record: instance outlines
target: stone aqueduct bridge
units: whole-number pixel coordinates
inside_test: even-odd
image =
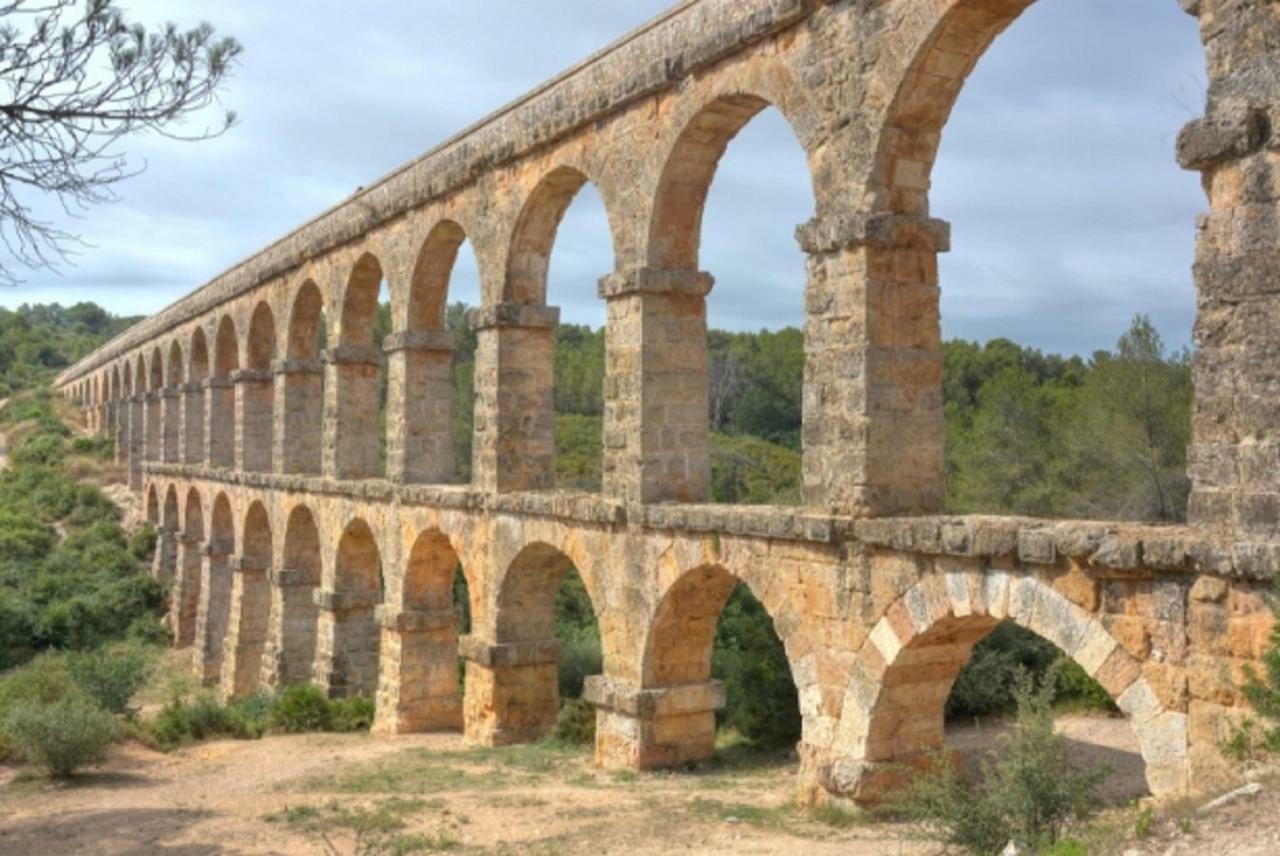
[[[1180,789],[1218,769],[1216,741],[1241,710],[1240,670],[1261,655],[1272,620],[1263,595],[1280,561],[1280,292],[1274,275],[1280,260],[1280,4],[1258,0],[1181,0],[1201,24],[1209,85],[1206,117],[1190,123],[1177,142],[1182,165],[1203,173],[1209,211],[1196,223],[1198,307],[1191,524],[1173,528],[941,516],[944,481],[937,254],[948,248],[949,226],[929,216],[930,171],[952,103],[982,52],[1032,0],[692,0],[310,222],[97,351],[59,377],[59,386],[117,446],[161,531],[157,565],[173,583],[173,626],[206,681],[230,694],[310,679],[334,693],[377,692],[379,729],[390,732],[461,726],[472,741],[498,745],[541,735],[557,713],[553,595],[567,567],[579,568],[603,630],[604,670],[587,688],[598,710],[597,758],[604,764],[647,769],[708,756],[722,690],[708,675],[715,620],[734,584],[745,581],[769,610],[788,655],[802,706],[801,781],[807,794],[866,795],[883,764],[941,741],[943,700],[974,643],[1006,616],[1051,639],[1101,681],[1133,723],[1155,792]],[[733,135],[767,105],[781,111],[807,155],[817,212],[796,234],[807,256],[803,509],[708,506],[706,297],[713,278],[698,269],[700,213],[719,158]],[[557,312],[544,290],[549,255],[563,210],[588,180],[606,203],[617,267],[599,282],[608,317],[603,491],[595,496],[553,490],[552,355]],[[450,345],[443,318],[452,264],[464,237],[475,246],[482,278],[471,484],[452,485]],[[449,585],[459,561],[469,582],[472,634],[456,639]],[[389,358],[386,474],[379,459],[376,347]],[[394,334],[373,343],[371,321],[381,280],[390,287]],[[457,693],[455,655],[467,658],[465,691]]]

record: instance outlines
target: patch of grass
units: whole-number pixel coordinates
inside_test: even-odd
[[[847,829],[867,823],[867,819],[864,813],[835,802],[825,802],[810,809],[808,813],[811,819],[820,824],[835,829]]]
[[[549,801],[536,796],[520,795],[499,795],[490,800],[490,805],[503,808],[538,808],[550,805]]]

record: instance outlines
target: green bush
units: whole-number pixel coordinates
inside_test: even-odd
[[[118,714],[125,713],[133,696],[144,684],[149,672],[149,660],[142,650],[135,646],[118,645],[86,652],[74,652],[67,655],[66,662],[68,672],[73,682],[89,697],[107,712]]]
[[[136,560],[143,561],[153,554],[158,538],[157,531],[151,523],[146,523],[128,540],[128,551]]]
[[[367,731],[372,727],[375,711],[375,704],[372,699],[361,696],[355,696],[330,701],[330,724],[328,730],[344,733]]]
[[[161,748],[170,749],[207,739],[222,737],[249,739],[261,736],[262,729],[260,724],[251,721],[234,707],[221,706],[210,693],[201,693],[191,701],[175,696],[156,716],[148,725],[147,731]]]
[[[556,635],[564,644],[558,664],[558,685],[561,699],[575,699],[581,696],[585,679],[589,675],[599,674],[602,670],[603,658],[598,624],[589,595],[577,571],[571,568],[564,576],[557,594],[555,629]]]
[[[272,730],[287,733],[298,733],[329,730],[331,723],[332,710],[330,702],[322,690],[312,685],[298,685],[289,687],[282,691],[271,708],[268,719],[268,725]]]
[[[80,693],[72,693],[48,704],[35,700],[23,701],[8,712],[4,726],[13,753],[33,765],[41,767],[56,777],[68,777],[82,767],[102,760],[107,746],[117,735],[117,724],[112,716]]]
[[[1101,805],[1097,790],[1109,774],[1105,767],[1085,768],[1072,762],[1068,742],[1054,732],[1054,707],[1059,667],[1051,667],[1038,684],[1024,670],[1015,681],[1016,728],[981,765],[978,776],[965,776],[945,753],[937,753],[927,771],[903,770],[909,784],[886,801],[887,810],[923,824],[924,829],[939,841],[978,853],[999,853],[1010,839],[1035,852],[1054,846],[1073,823],[1087,821]]]
[[[553,739],[559,742],[576,745],[588,745],[594,743],[596,728],[596,713],[595,706],[579,698],[566,701],[559,710],[556,723],[551,735]]]

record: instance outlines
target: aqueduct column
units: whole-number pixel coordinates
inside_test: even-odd
[[[453,608],[433,611],[381,606],[376,613],[381,630],[380,669],[374,730],[381,733],[401,733],[460,728],[463,722],[462,703],[458,690],[458,670],[456,632],[457,611]]]
[[[511,303],[502,303],[472,310],[469,320],[478,337],[475,376],[475,408],[472,482],[478,489],[499,491],[536,490],[555,486],[553,379],[555,329],[559,320],[559,308]]]
[[[180,446],[182,395],[179,389],[175,387],[169,387],[161,390],[161,418],[163,427],[162,446],[162,460],[166,463],[176,463],[180,461]]]
[[[152,577],[164,583],[174,581],[177,574],[178,552],[178,534],[169,526],[162,524],[156,526],[156,544],[153,558]]]
[[[196,619],[195,640],[195,671],[204,686],[217,686],[220,680],[224,646],[229,616],[232,545],[211,539],[203,548],[201,558],[199,601]]]
[[[142,489],[143,481],[144,418],[145,396],[140,393],[131,397],[129,404],[128,456],[129,474],[129,485],[131,489],[138,491]]]
[[[230,424],[218,424],[219,417],[234,413],[234,403],[235,391],[232,381],[224,377],[207,378],[203,383],[205,388],[204,459],[208,466],[215,468],[232,468],[235,463],[235,426]]]
[[[183,415],[180,423],[179,440],[183,462],[189,464],[199,464],[205,461],[204,429],[205,425],[205,388],[201,382],[188,382],[180,385],[179,389],[181,396]]]
[[[583,697],[597,708],[597,733],[594,756],[598,764],[607,768],[642,770],[678,767],[686,763],[711,759],[715,749],[716,711],[725,706],[725,685],[719,681],[704,681],[674,686],[640,689],[628,683],[597,675],[586,678]]]
[[[936,254],[949,248],[949,227],[943,221],[893,214],[853,215],[813,220],[797,229],[797,238],[808,256],[805,339],[806,356],[803,403],[804,489],[807,504],[859,516],[915,515],[941,512],[944,498],[944,425],[941,395],[942,363]]]
[[[464,705],[465,736],[468,742],[478,745],[497,746],[536,741],[545,736],[555,724],[559,707],[557,668],[563,644],[558,638],[492,644],[475,634],[459,639],[458,653],[467,660]]]
[[[253,472],[270,472],[272,463],[274,417],[272,400],[274,383],[274,375],[269,370],[241,369],[232,373],[231,380],[235,387],[236,422],[240,429],[236,431],[235,463],[238,470]]]
[[[271,596],[268,588],[267,569],[255,566],[253,560],[247,556],[232,557],[229,563],[232,574],[230,596],[230,616],[227,628],[221,673],[220,693],[225,698],[234,698],[252,694],[258,687],[266,642]]]
[[[598,292],[608,303],[603,483],[605,494],[631,502],[704,502],[709,496],[708,368],[706,322],[706,297],[714,283],[711,275],[695,271],[642,268],[602,278]]]
[[[184,532],[175,536],[178,563],[176,576],[170,596],[170,622],[176,646],[180,648],[192,645],[196,637],[196,628],[199,606],[202,569],[202,556],[204,544],[202,539]]]
[[[161,460],[163,436],[164,432],[162,418],[162,395],[160,389],[154,389],[145,393],[144,426],[145,445],[143,459],[148,462]]]
[[[454,473],[452,417],[453,410],[452,335],[446,331],[402,332],[389,336],[383,345],[388,357],[387,445],[387,475],[390,480],[405,483],[440,483],[452,481]]]
[[[262,683],[264,687],[275,688],[311,682],[316,647],[317,610],[312,593],[316,587],[311,572],[305,569],[275,567],[269,572],[270,606],[267,635],[262,662]]]
[[[319,360],[289,359],[272,362],[275,379],[275,392],[274,396],[275,424],[281,428],[274,435],[273,461],[276,472],[284,474],[320,474],[322,464],[322,432],[320,428],[324,418],[324,364]]]
[[[328,353],[326,370],[323,451],[324,475],[338,479],[362,479],[375,478],[382,472],[377,439],[380,434],[377,378],[380,366],[379,356],[371,349],[359,346],[343,345]]]
[[[1200,17],[1210,83],[1205,117],[1191,122],[1178,137],[1178,159],[1184,168],[1200,171],[1212,210],[1199,221],[1195,275],[1199,302],[1195,331],[1195,406],[1188,468],[1193,484],[1189,513],[1193,523],[1230,525],[1242,534],[1272,538],[1280,533],[1280,411],[1275,392],[1280,370],[1280,350],[1273,345],[1280,320],[1280,295],[1275,286],[1280,249],[1280,136],[1275,129],[1280,121],[1280,78],[1273,46],[1280,41],[1280,16],[1274,3],[1243,3],[1224,0],[1181,0],[1184,8]]]

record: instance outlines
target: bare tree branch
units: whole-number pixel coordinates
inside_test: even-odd
[[[118,200],[113,186],[139,173],[143,167],[131,166],[118,146],[124,137],[150,131],[177,140],[197,141],[219,136],[236,123],[235,113],[227,110],[215,124],[184,134],[177,129],[183,121],[211,106],[242,50],[233,38],[219,37],[207,22],[183,33],[170,23],[152,31],[128,21],[110,0],[0,0],[0,239],[12,260],[22,267],[54,269],[83,245],[79,237],[34,213],[34,197],[53,194],[67,215],[74,218],[90,206]],[[20,281],[11,264],[0,263],[0,284],[11,285]]]

